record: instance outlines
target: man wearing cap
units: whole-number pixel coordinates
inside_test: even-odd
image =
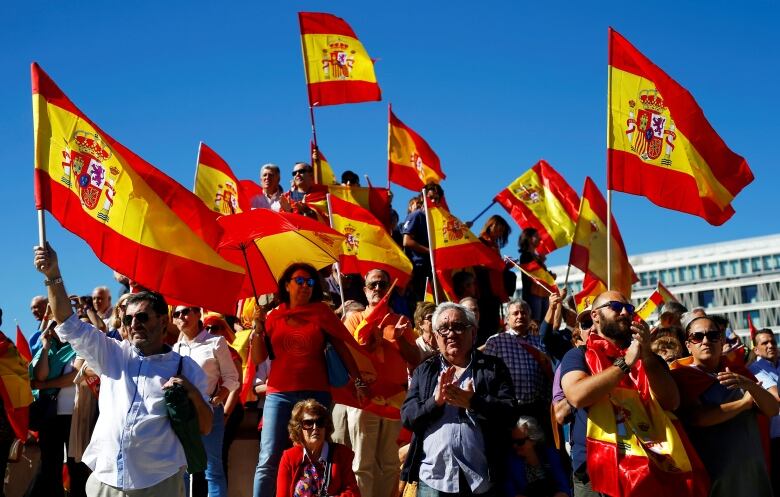
[[[780,401],[778,394],[778,383],[780,375],[780,360],[778,360],[778,350],[776,337],[771,329],[766,328],[757,331],[752,339],[754,351],[757,357],[756,361],[749,366],[750,371],[754,374],[763,387],[773,395],[776,400]],[[780,496],[780,414],[771,417],[770,435],[771,439],[771,458],[772,464],[770,473],[772,477],[772,484],[775,496]]]
[[[576,408],[572,429],[572,458],[574,495],[578,497],[598,495],[592,488],[591,476],[588,471],[587,459],[595,454],[588,453],[586,458],[586,429],[588,424],[589,408],[597,404],[602,405],[616,387],[636,388],[629,374],[643,368],[649,382],[649,386],[662,408],[669,410],[676,409],[679,404],[678,390],[665,365],[650,349],[650,334],[647,324],[641,321],[632,323],[634,308],[620,292],[609,291],[601,294],[594,300],[590,315],[593,322],[593,328],[588,338],[586,350],[574,348],[565,355],[561,363],[561,380],[563,392],[568,402]],[[614,420],[616,431],[624,428],[624,423]],[[617,450],[625,450],[618,443]]]

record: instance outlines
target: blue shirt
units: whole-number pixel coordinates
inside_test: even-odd
[[[401,231],[402,235],[409,235],[418,243],[429,248],[429,243],[427,223],[424,209],[421,208],[414,211],[409,214],[403,224]],[[414,266],[426,266],[430,264],[430,254],[423,254],[407,248],[406,252]]]
[[[776,366],[764,358],[759,357],[754,363],[749,366],[750,370],[762,384],[763,388],[768,389],[772,387],[778,387],[778,381],[780,374],[780,360]],[[770,434],[771,438],[780,438],[780,415],[776,415],[771,418],[771,427]]]
[[[576,409],[571,434],[571,447],[572,467],[575,472],[586,462],[586,443],[587,411],[584,407]],[[564,378],[567,373],[575,371],[580,371],[591,374],[586,362],[585,355],[585,350],[580,348],[573,348],[564,355],[561,361],[560,367],[561,371],[561,378]]]

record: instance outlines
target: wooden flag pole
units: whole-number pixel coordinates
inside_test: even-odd
[[[391,129],[391,118],[390,120],[392,104],[388,102],[388,122],[387,127],[388,125],[387,149],[387,155],[388,159],[387,164],[387,185],[388,191],[390,188],[390,151]]]
[[[535,277],[530,273],[524,269],[511,258],[511,257],[504,255],[505,261],[510,263],[523,273],[534,281],[534,283],[541,287],[548,292],[551,296],[553,292],[545,286],[539,283]]]
[[[607,289],[612,290],[612,194],[610,178],[611,168],[609,156],[607,156],[606,172],[607,178],[606,182],[607,188],[607,255]],[[610,146],[610,136],[612,128],[612,119],[611,115],[612,103],[612,99],[611,76],[612,68],[610,64],[611,60],[611,26],[608,30],[608,67],[607,90],[608,96],[607,119],[607,145],[606,149],[609,150]]]
[[[425,214],[428,237],[428,245],[431,264],[431,278],[433,282],[434,302],[438,307],[439,301],[439,291],[437,279],[436,277],[434,252],[432,248],[433,234],[430,219],[430,213],[428,209],[428,202],[426,196],[425,189],[421,190],[423,198],[423,205],[425,210]]]
[[[467,223],[469,227],[473,226],[474,223],[483,215],[495,204],[498,202],[494,199],[493,201],[478,214],[468,223]]]

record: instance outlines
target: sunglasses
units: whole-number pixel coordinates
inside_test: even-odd
[[[307,278],[300,276],[296,277],[291,279],[293,280],[290,280],[294,282],[298,285],[301,286],[305,285],[311,288],[315,285],[315,279],[313,278]]]
[[[172,316],[175,320],[176,319],[180,317],[184,317],[188,315],[195,310],[191,308],[185,308],[183,309],[172,312]]]
[[[312,419],[303,419],[301,422],[302,427],[307,430],[310,430],[316,427],[319,428],[325,428],[325,418],[314,418]]]
[[[449,336],[452,334],[456,335],[460,335],[470,328],[469,324],[457,322],[453,322],[448,325],[440,327],[436,331],[437,334],[443,337]]]
[[[383,280],[375,280],[377,281],[367,282],[365,286],[370,289],[375,290],[379,289],[380,290],[384,290],[388,288],[390,284],[387,281]]]
[[[308,169],[298,169],[300,170],[296,170],[292,171],[292,176],[294,177],[298,175],[302,175],[306,173],[310,173],[312,171]]]
[[[593,326],[593,322],[591,321],[586,321],[584,320],[579,322],[579,329],[584,331],[589,329]]]
[[[688,335],[688,341],[692,343],[699,343],[703,342],[705,336],[709,342],[713,342],[720,341],[722,338],[721,332],[718,330],[708,330],[705,332],[693,332]]]
[[[146,312],[139,312],[133,315],[127,314],[122,318],[122,322],[124,326],[131,326],[134,319],[140,323],[143,324],[149,321],[150,315]]]
[[[525,445],[525,443],[531,438],[527,437],[522,437],[524,438],[513,438],[512,441],[512,445],[517,447],[521,447]]]
[[[618,314],[622,313],[624,308],[629,315],[633,315],[635,310],[635,306],[633,304],[616,301],[609,301],[595,308],[595,309],[599,309],[603,308],[608,307],[613,311]]]

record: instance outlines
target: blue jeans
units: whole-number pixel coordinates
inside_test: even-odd
[[[287,429],[294,405],[299,401],[313,398],[330,409],[331,405],[331,397],[330,392],[320,391],[294,391],[273,393],[267,395],[263,409],[263,419],[260,443],[260,451],[255,473],[253,495],[255,497],[276,497],[276,481],[279,463],[284,449],[289,446],[289,435]]]
[[[191,475],[185,472],[184,479],[186,496],[191,497],[228,497],[227,482],[222,461],[222,449],[224,433],[224,409],[221,405],[213,408],[213,422],[210,434],[201,436],[207,457],[207,467],[204,472]],[[194,491],[190,495],[190,478],[194,479],[192,486]]]

